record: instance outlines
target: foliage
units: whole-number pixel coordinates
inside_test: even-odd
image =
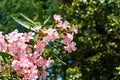
[[[71,54],[71,56],[74,61],[72,65],[80,67],[80,70],[82,74],[82,76],[81,78],[85,80],[119,80],[120,78],[117,74],[116,67],[120,65],[120,61],[119,63],[120,58],[119,53],[120,55],[120,1],[118,0],[70,0],[69,3],[65,2],[65,0],[62,0],[65,4],[62,5],[61,8],[66,14],[68,20],[74,23],[78,23],[78,33],[76,36],[77,47],[78,49],[76,52]]]
[[[22,30],[21,29],[21,26],[16,23],[12,18],[12,16],[20,17],[19,16],[19,14],[22,13],[25,15],[26,15],[34,21],[38,21],[40,20],[41,22],[45,20],[47,17],[56,13],[61,12],[58,10],[59,4],[58,2],[57,4],[57,0],[41,0],[43,1],[39,0],[25,0],[27,1],[23,0],[1,0],[0,3],[0,30],[4,31],[4,33],[7,33],[12,31],[16,28],[20,29],[20,31],[27,31],[26,30],[25,28],[22,28]],[[44,14],[44,16],[41,15]],[[51,23],[51,21],[48,22]],[[42,8],[42,12],[41,10]]]

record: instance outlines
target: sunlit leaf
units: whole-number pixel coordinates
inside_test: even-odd
[[[15,21],[24,27],[31,30],[36,32],[34,29],[23,21],[17,18],[13,17],[12,17]]]
[[[52,53],[52,55],[65,65],[68,65],[66,63],[59,58],[56,54]]]
[[[35,25],[37,24],[29,18],[23,14],[21,13],[20,15],[26,19],[28,21]]]
[[[4,52],[0,52],[0,56],[2,56],[2,58],[12,58],[12,55],[9,54]]]
[[[9,68],[5,70],[5,72],[0,73],[0,78],[3,78],[3,80],[8,80],[8,77],[10,77],[11,68]]]
[[[50,51],[51,55],[52,55],[62,63],[65,65],[68,65],[66,63],[59,58],[57,54],[54,54],[54,53]],[[56,53],[60,53],[56,50],[55,48]]]
[[[43,26],[50,20],[51,16],[51,14],[44,22],[41,27]]]
[[[37,33],[34,37],[34,41],[37,41],[38,37],[38,35]]]

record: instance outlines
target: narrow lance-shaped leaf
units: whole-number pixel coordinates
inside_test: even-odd
[[[38,37],[38,35],[37,33],[34,37],[34,41],[37,41]]]
[[[7,63],[7,61],[9,61],[12,57],[13,56],[9,54],[4,52],[0,52],[0,56],[1,56],[5,63]]]
[[[0,56],[2,56],[2,58],[12,58],[12,55],[9,54],[4,52],[0,52]]]
[[[51,16],[51,14],[44,22],[41,26],[42,27],[43,26],[50,20]]]
[[[27,21],[24,23],[28,24],[28,25],[33,27],[37,25],[35,25]]]
[[[59,58],[56,54],[52,53],[51,52],[52,55],[65,65],[67,64]]]
[[[23,14],[21,13],[20,15],[25,18],[25,19],[35,25],[34,26],[37,24],[29,18]]]
[[[43,25],[44,25],[50,20],[51,16],[51,15],[44,21]]]
[[[65,65],[67,65],[65,62],[60,59],[57,55],[50,51],[49,50],[50,54],[51,54],[61,62]],[[60,53],[55,49],[54,49],[56,53]]]
[[[12,16],[13,19],[24,27],[33,31],[36,32],[34,29],[27,24],[21,20],[17,18],[13,17]]]

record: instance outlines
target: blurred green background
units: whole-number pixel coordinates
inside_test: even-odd
[[[67,63],[67,65],[65,65],[57,61],[55,63],[52,68],[48,70],[50,73],[49,77],[48,75],[48,80],[120,80],[120,0],[0,0],[0,31],[2,31],[6,33],[10,32],[17,28],[21,31],[26,31],[24,28],[12,19],[12,16],[18,17],[20,18],[19,14],[22,13],[30,18],[35,21],[40,21],[41,23],[49,16],[55,14],[59,14],[64,18],[62,19],[67,20],[71,23],[77,25],[78,33],[75,37],[74,41],[77,43],[77,51],[74,52],[70,54],[59,54],[59,56],[63,61]],[[52,21],[51,19],[47,24],[47,25],[51,25]]]

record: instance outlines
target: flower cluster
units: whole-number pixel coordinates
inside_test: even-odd
[[[35,80],[39,77],[40,78],[45,77],[48,75],[46,74],[47,75],[43,74],[45,75],[41,74],[46,72],[45,70],[51,66],[49,65],[55,61],[48,59],[50,60],[48,60],[44,58],[40,55],[38,50],[40,49],[40,51],[45,44],[41,45],[39,42],[35,45],[33,46],[29,44],[26,44],[26,42],[28,42],[32,39],[33,39],[35,34],[31,32],[27,33],[18,33],[18,30],[17,29],[12,32],[4,36],[3,36],[1,32],[0,35],[0,52],[6,52],[13,56],[12,61],[11,59],[12,63],[11,61],[12,64],[11,65],[17,73],[18,77],[22,77],[22,80]],[[32,47],[35,47],[37,45],[37,50],[36,47],[33,53],[32,51]],[[5,68],[1,66],[1,71],[3,71],[2,67],[3,68]],[[38,68],[42,69],[41,71],[37,69],[40,69]]]
[[[2,34],[2,32],[0,32],[0,52],[5,52],[13,56],[11,60],[10,59],[11,63],[9,67],[12,67],[13,69],[13,71],[15,71],[17,75],[17,77],[21,78],[23,80],[35,80],[39,78],[40,79],[44,79],[49,73],[45,70],[50,67],[51,63],[55,62],[54,61],[54,60],[44,58],[41,54],[42,53],[47,49],[47,44],[48,46],[50,42],[54,43],[57,40],[62,40],[60,41],[64,49],[70,53],[76,50],[76,44],[73,40],[74,34],[78,33],[77,32],[77,30],[73,24],[71,29],[69,22],[67,21],[62,22],[62,17],[60,15],[56,15],[56,14],[52,17],[54,17],[55,23],[56,28],[55,29],[49,28],[47,29],[43,29],[39,28],[39,26],[34,27],[38,35],[38,37],[36,41],[32,44],[27,44],[31,41],[29,40],[34,40],[34,36],[37,34],[33,32],[25,33],[19,33],[17,29],[10,33],[5,35]],[[1,72],[5,71],[5,67],[0,65],[0,72]],[[2,60],[1,56],[0,55],[0,60]]]
[[[76,44],[73,40],[74,33],[75,35],[77,32],[77,30],[74,25],[72,25],[72,29],[69,28],[71,28],[69,22],[68,21],[64,21],[64,23],[61,19],[63,18],[59,15],[56,15],[55,13],[54,18],[55,22],[57,27],[58,27],[60,31],[65,30],[66,31],[63,35],[62,33],[62,38],[61,42],[67,46],[64,46],[64,49],[70,53],[73,51],[76,51],[76,46],[75,48]],[[69,29],[70,29],[70,30],[69,31]]]

